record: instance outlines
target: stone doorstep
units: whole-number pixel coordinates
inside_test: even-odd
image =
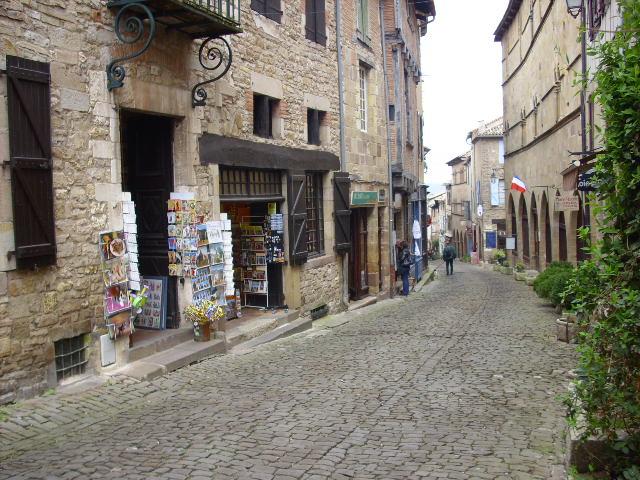
[[[146,357],[132,362],[120,368],[104,371],[105,376],[115,376],[119,375],[131,377],[140,380],[150,380],[193,363],[199,362],[210,356],[225,353],[230,349],[238,345],[249,348],[311,328],[311,317],[297,320],[299,312],[295,310],[288,313],[265,318],[258,317],[236,327],[231,328],[225,332],[225,339],[213,339],[208,342],[194,342],[192,328],[184,329],[189,333],[188,340]]]
[[[135,336],[135,332],[133,347],[128,350],[128,359],[127,363],[131,363],[142,359],[166,350],[175,346],[193,339],[193,330],[191,326],[175,329],[169,329],[159,332],[154,332],[155,336],[136,343]],[[142,329],[138,329],[140,332]]]
[[[258,346],[278,339],[283,338],[311,329],[313,325],[313,321],[309,315],[305,317],[302,317],[281,325],[270,331],[239,344],[232,348],[231,353],[246,353]]]
[[[353,311],[377,303],[378,299],[377,296],[367,296],[360,300],[356,301],[350,302],[347,311]]]

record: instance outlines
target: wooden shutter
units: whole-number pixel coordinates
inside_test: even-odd
[[[290,260],[292,264],[297,265],[304,264],[307,260],[308,255],[307,246],[307,215],[305,191],[306,191],[306,176],[304,172],[296,173],[291,172],[289,175],[288,184],[289,225],[289,234]]]
[[[281,23],[282,12],[281,7],[281,0],[266,0],[265,4],[266,4],[265,16],[270,19],[275,21]]]
[[[52,179],[50,108],[50,73],[49,64],[11,56],[7,56],[7,87],[11,177],[16,258],[18,268],[29,268],[54,264],[56,259],[55,231]]]
[[[336,252],[341,253],[350,251],[352,249],[350,228],[351,224],[350,217],[351,213],[350,206],[350,184],[349,173],[345,172],[334,172],[334,211],[335,233],[335,248]]]
[[[316,42],[326,47],[326,19],[325,4],[325,0],[315,0],[316,9],[317,13],[316,18]]]
[[[305,29],[306,39],[313,41],[316,41],[316,35],[315,4],[315,0],[305,0]]]

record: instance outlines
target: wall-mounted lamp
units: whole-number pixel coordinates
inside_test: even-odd
[[[583,7],[583,0],[566,0],[568,13],[574,18],[578,17],[582,11]]]

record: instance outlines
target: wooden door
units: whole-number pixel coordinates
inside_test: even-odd
[[[131,192],[136,209],[138,233],[139,265],[141,276],[165,276],[169,278],[167,305],[167,327],[176,329],[179,325],[179,317],[177,313],[176,277],[168,277],[168,262],[167,201],[173,188],[173,170],[172,157],[173,135],[173,119],[127,112],[123,112],[121,119],[123,178],[123,190]]]
[[[368,241],[367,220],[367,211],[363,208],[357,208],[352,210],[351,221],[351,228],[353,245],[352,254],[349,258],[349,286],[350,296],[352,300],[357,300],[362,298],[367,295],[369,291],[368,282],[367,259],[367,245]]]

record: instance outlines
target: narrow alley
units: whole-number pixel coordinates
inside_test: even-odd
[[[439,478],[462,479],[539,479],[564,478],[563,453],[565,412],[557,396],[565,392],[575,360],[574,347],[556,341],[554,327],[555,313],[526,286],[504,275],[456,262],[454,276],[442,275],[418,293],[390,300],[350,314],[350,321],[332,328],[320,325],[307,332],[244,352],[214,357],[150,382],[122,381],[76,395],[46,397],[12,407],[0,429],[0,460],[0,478],[88,479],[93,478],[162,479],[337,479],[341,478],[384,479]]]

